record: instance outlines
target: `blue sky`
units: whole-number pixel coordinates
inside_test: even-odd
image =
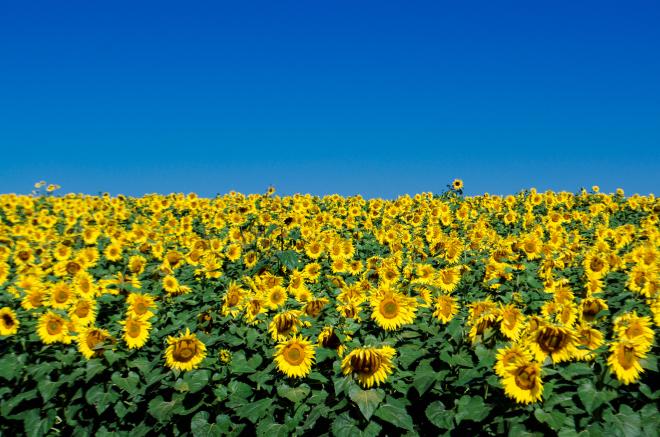
[[[140,195],[147,192],[195,192],[206,196],[229,191],[262,192],[272,183],[280,193],[361,194],[370,197],[442,190],[455,176],[465,180],[467,194],[516,192],[528,187],[573,191],[596,184],[607,192],[621,186],[628,193],[660,193],[660,5],[657,1],[463,2],[310,1],[194,2],[34,2],[2,2],[0,13],[0,192],[27,193],[40,178],[61,184],[64,191]]]

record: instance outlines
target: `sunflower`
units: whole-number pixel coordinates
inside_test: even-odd
[[[105,249],[103,253],[105,257],[108,261],[119,261],[122,257],[122,252],[123,248],[119,242],[114,241],[108,245]]]
[[[494,368],[497,375],[503,378],[507,376],[507,369],[511,366],[523,362],[530,362],[533,358],[531,353],[525,348],[517,344],[512,345],[497,350],[497,361]]]
[[[77,300],[75,304],[72,305],[68,312],[70,318],[77,324],[83,326],[91,324],[95,321],[96,315],[95,301],[90,300],[83,298]]]
[[[187,327],[186,331],[177,337],[168,336],[168,346],[165,352],[166,364],[170,368],[182,371],[188,371],[197,368],[204,359],[206,355],[206,348],[203,342],[198,339],[194,333],[191,333]]]
[[[460,267],[452,267],[443,269],[437,272],[436,281],[437,286],[441,289],[446,292],[453,292],[456,288],[461,278],[461,271]]]
[[[314,318],[318,317],[323,309],[330,301],[326,298],[314,298],[307,301],[302,310],[305,314],[309,316]]]
[[[341,368],[344,375],[353,374],[361,385],[366,388],[371,388],[374,384],[378,386],[385,381],[392,372],[393,368],[392,359],[396,352],[395,349],[389,346],[384,346],[380,348],[369,347],[357,348],[350,352],[342,361]]]
[[[603,335],[601,331],[593,328],[587,324],[582,324],[576,328],[576,343],[577,347],[573,353],[574,357],[579,360],[588,361],[593,360],[595,357],[594,351],[603,344]]]
[[[222,363],[227,364],[231,361],[232,357],[232,352],[226,349],[221,349],[219,352],[219,359]]]
[[[651,327],[651,321],[650,317],[639,317],[635,312],[623,314],[614,320],[614,330],[620,338],[628,340],[635,340],[645,347],[649,347],[653,343],[654,335],[653,329]]]
[[[649,349],[638,341],[632,340],[622,339],[611,344],[610,349],[611,353],[607,361],[611,371],[616,375],[617,379],[625,385],[636,382],[640,378],[640,374],[644,371],[639,361],[646,357],[646,351]]]
[[[130,349],[138,349],[145,345],[149,337],[149,332],[151,328],[151,323],[145,318],[135,317],[129,314],[126,320],[120,322],[123,326],[123,332],[124,330],[123,338]]]
[[[538,363],[530,361],[519,361],[507,368],[505,377],[502,382],[506,395],[520,403],[524,404],[537,402],[542,399],[543,387],[541,377],[541,367]]]
[[[180,286],[178,280],[172,275],[166,275],[163,279],[162,284],[163,288],[166,292],[171,294],[175,294],[179,293],[180,289]]]
[[[242,305],[244,297],[247,292],[238,285],[235,281],[231,281],[223,298],[223,303],[221,312],[223,316],[231,315],[232,318],[236,318],[239,314],[242,309]]]
[[[73,301],[74,297],[74,293],[66,282],[58,282],[51,288],[50,295],[50,306],[56,309],[67,309]]]
[[[535,359],[539,362],[543,362],[547,356],[550,356],[553,362],[556,363],[570,360],[575,353],[576,348],[575,345],[576,341],[574,332],[567,328],[559,325],[543,324],[532,334],[532,340],[530,343],[530,347],[535,356]]]
[[[71,343],[72,338],[69,334],[69,330],[68,321],[50,310],[40,316],[38,322],[38,329],[37,331],[39,336],[44,343],[49,344],[59,342],[67,344]]]
[[[298,332],[299,327],[303,324],[298,318],[300,311],[294,310],[290,310],[278,314],[274,316],[272,321],[269,325],[269,331],[274,341],[284,341],[289,336]]]
[[[594,321],[599,312],[603,311],[608,309],[608,306],[604,299],[588,296],[581,302],[580,307],[580,312],[582,320],[589,322]]]
[[[463,181],[460,179],[457,178],[453,180],[452,185],[452,189],[456,191],[459,191],[463,189],[464,185]]]
[[[20,325],[20,323],[15,312],[11,308],[7,307],[3,307],[0,311],[0,336],[6,336],[16,334]]]
[[[267,298],[268,307],[271,309],[276,309],[281,306],[285,303],[288,297],[286,289],[280,285],[275,285],[268,291]]]
[[[436,299],[435,306],[435,310],[433,314],[441,323],[446,324],[450,322],[458,312],[458,305],[455,298],[449,295],[441,294]]]
[[[81,330],[78,334],[77,338],[78,348],[85,358],[89,359],[102,356],[105,349],[105,345],[114,343],[114,340],[108,331],[94,327],[89,327]]]
[[[315,347],[305,338],[295,335],[287,341],[280,342],[276,347],[276,351],[274,355],[276,364],[279,371],[285,374],[289,377],[297,378],[304,377],[310,373],[312,364],[315,357]]]
[[[514,341],[518,339],[523,328],[525,318],[521,311],[512,304],[501,307],[501,317],[500,330],[504,336]]]
[[[150,310],[155,307],[155,301],[154,297],[147,294],[137,293],[130,293],[126,300],[128,304],[128,312],[133,316],[137,318],[147,319],[151,318],[155,314]]]
[[[417,308],[417,303],[415,299],[393,291],[387,291],[373,296],[371,300],[371,305],[373,309],[371,317],[382,328],[386,330],[395,330],[406,324],[410,324],[414,321]]]
[[[331,349],[336,351],[339,357],[342,357],[345,350],[346,349],[332,327],[327,325],[318,336],[318,346],[326,348]]]

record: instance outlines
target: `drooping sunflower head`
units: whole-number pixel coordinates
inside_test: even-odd
[[[590,322],[594,321],[598,313],[604,310],[608,310],[608,305],[603,299],[590,296],[582,301],[580,306],[581,308],[581,316],[584,321]]]
[[[319,346],[337,351],[338,356],[342,357],[345,350],[345,347],[340,339],[335,332],[332,326],[326,326],[318,336],[318,344]]]
[[[291,335],[297,333],[299,328],[303,324],[299,319],[300,312],[295,310],[290,310],[278,314],[274,316],[272,321],[269,326],[269,331],[273,339],[277,341],[282,341]]]
[[[329,302],[329,300],[325,298],[314,298],[309,300],[308,300],[304,306],[302,311],[309,316],[315,318],[319,316],[321,312]]]
[[[533,359],[531,352],[524,347],[518,344],[516,344],[499,349],[497,353],[497,360],[495,366],[495,371],[498,376],[503,377],[507,376],[507,369],[512,366],[518,365],[522,362],[529,362]]]
[[[77,338],[78,348],[85,358],[89,359],[102,356],[107,346],[113,344],[114,340],[108,331],[94,327],[89,327],[87,328],[83,328],[78,334]]]
[[[342,361],[342,371],[344,375],[353,374],[358,381],[363,387],[368,388],[383,383],[392,372],[393,368],[392,359],[396,352],[395,349],[389,346],[384,346],[380,348],[368,347],[359,348],[350,352]]]
[[[298,378],[306,376],[310,373],[312,364],[315,358],[315,347],[305,338],[295,335],[288,340],[281,342],[276,346],[275,361],[279,371],[285,374],[289,377]]]
[[[185,332],[176,337],[169,336],[167,340],[169,345],[165,351],[166,365],[171,368],[183,371],[188,371],[197,368],[206,356],[206,348],[203,342],[198,339],[194,333],[191,333],[187,327]]]
[[[504,378],[503,383],[506,395],[520,403],[526,404],[536,402],[542,399],[543,387],[541,377],[541,368],[538,362],[527,361],[520,361],[506,369],[506,375]]]
[[[387,291],[374,295],[371,300],[372,312],[371,318],[375,320],[380,327],[386,330],[395,330],[406,324],[410,324],[414,321],[417,308],[417,303],[415,299],[393,291]]]
[[[441,323],[446,324],[450,322],[458,312],[458,305],[455,298],[453,296],[445,294],[440,294],[436,299],[435,306],[435,310],[433,314]]]
[[[621,339],[612,343],[610,347],[610,354],[607,361],[611,371],[616,375],[617,379],[625,385],[636,382],[644,370],[640,364],[640,360],[646,357],[647,346],[636,340]]]
[[[575,335],[573,331],[565,327],[557,325],[545,324],[538,329],[533,335],[533,340],[530,345],[532,350],[535,355],[535,359],[539,362],[543,362],[548,355],[552,358],[553,363],[556,363],[570,360],[575,352]]]
[[[601,331],[593,328],[587,324],[582,324],[576,328],[576,348],[573,353],[573,356],[577,359],[587,361],[594,359],[596,355],[592,352],[603,344],[603,335]]]
[[[15,312],[11,308],[7,307],[3,307],[0,311],[0,336],[6,336],[16,334],[20,325],[20,323]]]

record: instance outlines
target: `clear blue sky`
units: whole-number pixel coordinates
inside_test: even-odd
[[[467,193],[508,193],[531,187],[571,191],[598,183],[606,192],[622,186],[628,194],[660,191],[660,1],[475,2],[471,1],[297,1],[161,2],[133,1],[13,1],[0,4],[0,192],[29,192],[34,182],[43,179],[61,184],[64,191],[139,195],[148,192],[197,192],[203,196],[230,191],[261,192],[272,183],[282,195],[297,192],[355,194],[389,197],[404,193],[442,190],[455,176],[465,180]]]

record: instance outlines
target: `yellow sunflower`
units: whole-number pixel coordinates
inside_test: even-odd
[[[452,267],[443,269],[437,272],[436,281],[437,286],[446,292],[453,292],[456,288],[461,278],[461,267]]]
[[[276,351],[274,355],[276,364],[279,371],[285,374],[289,377],[297,378],[304,377],[310,373],[312,364],[315,358],[315,347],[305,338],[295,335],[291,338],[276,345]]]
[[[283,341],[290,336],[298,332],[298,330],[302,323],[299,319],[300,311],[294,310],[290,310],[275,315],[272,321],[269,325],[269,331],[274,341]]]
[[[541,367],[538,363],[530,361],[520,361],[507,368],[505,377],[502,382],[506,395],[520,403],[526,404],[536,402],[542,399],[543,387],[541,377]]]
[[[550,356],[553,362],[556,363],[570,360],[574,356],[576,349],[575,345],[576,341],[574,331],[560,325],[542,324],[532,335],[532,340],[530,343],[530,347],[537,361],[542,363],[548,355]]]
[[[114,340],[108,331],[94,327],[83,328],[78,334],[77,339],[78,348],[85,358],[89,359],[102,356],[106,345],[111,345],[114,341]]]
[[[499,349],[498,348],[496,360],[497,359],[494,369],[497,375],[503,378],[507,376],[507,369],[511,366],[532,361],[533,358],[531,352],[522,346],[514,343],[513,345]]]
[[[386,380],[393,370],[392,359],[396,353],[395,349],[389,346],[384,346],[380,348],[366,347],[355,349],[342,359],[342,373],[345,375],[353,374],[361,385],[366,388],[371,388],[374,384],[378,386]]]
[[[163,279],[162,284],[163,288],[166,292],[171,294],[175,294],[179,293],[180,289],[180,286],[178,280],[172,275],[166,275]]]
[[[595,357],[594,351],[603,344],[603,335],[601,331],[593,328],[587,324],[582,324],[576,328],[576,345],[577,347],[573,353],[573,355],[576,359],[586,361],[593,360]]]
[[[582,320],[589,322],[594,321],[598,313],[609,308],[605,300],[596,297],[588,296],[581,302],[580,307],[580,312]]]
[[[203,342],[198,339],[194,333],[191,333],[187,327],[186,331],[177,337],[168,336],[168,346],[165,352],[166,364],[168,367],[182,371],[188,371],[197,368],[206,356],[206,348]]]
[[[288,297],[286,289],[280,285],[275,285],[268,291],[267,298],[268,307],[271,309],[276,309],[281,306],[285,303]]]
[[[20,323],[15,312],[11,308],[7,307],[3,307],[0,311],[0,336],[6,336],[16,334],[20,325]]]
[[[415,318],[415,313],[417,310],[417,303],[415,299],[393,291],[387,291],[374,295],[371,300],[372,312],[371,318],[382,328],[389,331],[398,329],[403,325],[412,323]]]
[[[51,311],[48,311],[40,316],[38,322],[38,327],[37,331],[39,336],[44,343],[49,344],[59,342],[67,344],[71,343],[72,338],[69,334],[68,320]]]
[[[76,301],[71,307],[68,312],[69,316],[73,322],[79,325],[83,326],[91,324],[95,321],[96,315],[95,301],[90,300],[82,298]]]
[[[315,318],[319,316],[321,312],[330,301],[326,298],[313,298],[308,300],[304,306],[302,310],[305,314],[311,317]]]
[[[644,371],[639,361],[646,357],[646,351],[649,349],[643,345],[639,341],[622,339],[614,342],[610,346],[610,355],[607,361],[611,371],[616,375],[617,379],[625,385],[636,382],[640,378],[640,374]]]
[[[75,296],[73,292],[67,283],[63,282],[59,282],[52,286],[50,294],[50,306],[56,309],[67,309],[71,304]]]
[[[464,182],[460,179],[457,178],[453,180],[452,184],[452,188],[457,191],[462,190],[464,186]]]
[[[123,332],[124,330],[123,338],[130,349],[138,349],[145,345],[149,337],[149,332],[151,328],[151,323],[145,318],[135,317],[129,314],[126,320],[120,322],[123,326]]]
[[[455,298],[449,295],[441,294],[436,299],[435,306],[435,310],[433,314],[441,323],[446,324],[450,322],[458,312],[458,305]]]
[[[346,349],[339,338],[334,331],[333,327],[329,326],[325,326],[318,337],[318,346],[326,348],[331,349],[336,351],[339,357],[342,357],[345,350]]]
[[[620,338],[637,341],[643,346],[648,348],[653,343],[654,335],[653,329],[651,327],[651,321],[650,317],[643,317],[637,316],[636,312],[623,314],[614,320],[614,330]]]
[[[223,304],[221,312],[223,316],[231,315],[231,317],[236,318],[240,313],[242,309],[242,305],[244,297],[246,294],[246,290],[242,289],[234,280],[229,285],[225,294],[223,297]]]
[[[504,336],[514,341],[518,339],[525,324],[525,317],[520,310],[512,304],[501,307],[501,317],[500,330]]]
[[[128,308],[128,312],[135,317],[145,319],[151,318],[155,314],[150,310],[155,307],[155,301],[154,297],[147,294],[137,293],[130,293],[127,298]]]

